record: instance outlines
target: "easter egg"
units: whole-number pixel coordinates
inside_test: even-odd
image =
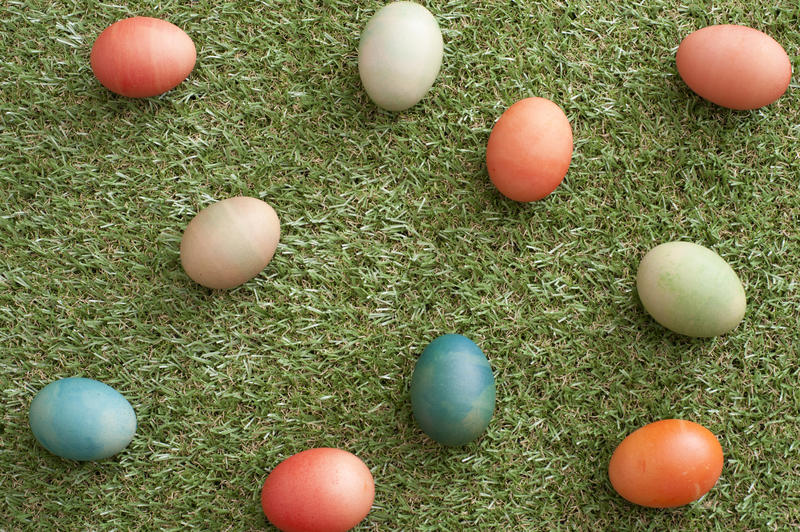
[[[573,150],[573,138],[571,126],[564,112],[553,102],[544,98],[534,97],[518,101],[506,110],[494,126],[489,137],[486,154],[487,171],[492,182],[503,195],[515,201],[526,202],[539,200],[550,194],[563,180],[569,167]]]
[[[655,247],[645,255],[638,268],[636,283],[638,294],[645,309],[658,323],[677,333],[693,337],[710,337],[724,334],[735,328],[743,318],[746,306],[746,296],[741,282],[731,267],[716,253],[702,246],[687,242],[669,242]]]
[[[425,348],[414,368],[411,384],[411,398],[413,414],[421,429],[433,440],[448,446],[459,446],[475,440],[485,431],[493,414],[495,403],[495,382],[489,362],[479,347],[468,338],[457,334],[446,334],[435,339]]]
[[[295,454],[281,462],[268,476],[263,486],[261,494],[262,510],[271,523],[280,530],[286,532],[344,532],[356,526],[370,511],[374,498],[374,482],[371,472],[361,459],[346,451],[332,448],[314,448]]]
[[[684,505],[703,497],[716,483],[723,468],[723,454],[721,446],[714,434],[700,424],[678,419],[668,419],[646,425],[627,436],[614,451],[609,464],[609,477],[613,487],[621,496],[629,501],[642,506],[664,508]]]
[[[421,100],[434,83],[441,67],[443,52],[443,40],[437,21],[425,7],[413,2],[398,1],[387,4],[372,17],[361,34],[358,56],[359,73],[366,92],[377,106],[390,111],[399,111],[407,109]]]
[[[156,96],[174,88],[186,78],[194,67],[196,59],[196,50],[192,39],[182,30],[173,24],[164,20],[148,17],[133,17],[118,21],[107,28],[99,35],[93,46],[90,57],[91,68],[101,84],[111,91],[124,96],[138,98]]]
[[[128,401],[118,392],[104,383],[88,378],[71,377],[52,382],[39,391],[31,403],[29,411],[29,421],[31,429],[38,442],[50,452],[64,458],[82,461],[100,460],[112,456],[127,447],[135,433],[137,424],[134,410]]]
[[[772,103],[786,91],[791,79],[792,71],[790,59],[782,46],[767,34],[749,27],[736,25],[716,25],[703,28],[690,34],[681,42],[676,55],[676,61],[678,72],[687,85],[700,96],[720,106],[737,110],[755,109]]]
[[[226,289],[235,287],[251,279],[260,273],[272,259],[280,239],[280,223],[277,215],[270,205],[256,198],[239,196],[227,199],[211,205],[198,213],[186,227],[180,244],[180,256],[182,265],[188,276],[201,285],[216,289]]]

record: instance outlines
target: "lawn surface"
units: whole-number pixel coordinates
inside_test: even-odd
[[[378,111],[362,90],[356,65],[359,32],[382,2],[292,1],[45,2],[8,0],[0,8],[0,523],[0,530],[256,530],[268,528],[258,498],[265,477],[283,458],[310,447],[329,446],[351,450],[368,464],[376,480],[376,500],[362,530],[532,530],[536,529],[777,530],[800,525],[800,397],[798,361],[800,301],[800,93],[796,80],[775,105],[739,113],[716,107],[693,94],[678,77],[673,56],[682,37],[711,23],[740,23],[770,33],[800,66],[800,5],[794,1],[670,2],[426,1],[444,31],[445,56],[441,73],[428,97],[406,113]],[[647,316],[634,291],[636,267],[649,248],[674,239],[707,245],[727,260],[744,282],[749,306],[741,326],[721,338],[693,340],[670,333]],[[682,508],[658,511],[636,507],[616,496],[607,478],[607,462],[619,441],[644,424],[671,416],[699,422],[718,435],[726,456],[722,477],[706,498]],[[408,389],[415,361],[427,343],[447,331],[465,334],[484,350],[496,375],[498,402],[488,432],[464,448],[443,448],[425,437],[412,418]],[[232,291],[211,291],[191,282],[179,265],[179,244],[183,228],[201,207],[240,193],[262,198],[279,212],[283,233],[275,258],[259,277]],[[501,197],[489,182],[483,158],[491,126],[509,104],[533,95],[548,97],[563,107],[574,129],[575,149],[569,174],[554,194],[539,203],[518,204]],[[139,427],[132,445],[100,464],[57,459],[37,444],[27,424],[27,408],[38,389],[58,378],[78,375],[102,380],[124,394],[137,412]],[[197,44],[198,63],[186,83],[157,99],[131,100],[108,93],[92,75],[88,56],[95,38],[109,23],[134,14],[164,17],[184,29]]]

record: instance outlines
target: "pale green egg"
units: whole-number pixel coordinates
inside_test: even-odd
[[[402,1],[388,4],[379,10],[370,20],[361,34],[358,60],[360,77],[367,93],[376,105],[389,111],[401,111],[413,106],[422,99],[433,84],[441,67],[443,52],[443,39],[437,21],[426,8],[416,3]]]
[[[715,252],[702,246],[687,242],[669,242],[656,247],[646,254],[640,264],[637,275],[637,291],[644,307],[658,323],[677,333],[693,337],[710,337],[727,333],[736,327],[743,318],[746,306],[746,297],[741,281],[727,262]]]

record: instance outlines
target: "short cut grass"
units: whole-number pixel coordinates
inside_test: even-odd
[[[798,386],[800,224],[800,92],[795,82],[776,104],[740,113],[714,106],[690,92],[676,72],[674,57],[679,41],[693,30],[715,23],[742,23],[773,35],[798,65],[800,5],[795,1],[670,2],[465,1],[425,2],[440,23],[446,44],[442,72],[424,101],[398,115],[376,109],[361,88],[357,68],[358,34],[382,1],[346,2],[335,0],[102,2],[9,0],[3,4],[0,50],[0,530],[259,530],[268,526],[259,505],[260,486],[271,469],[289,455],[314,446],[340,447],[361,456],[377,480],[375,505],[359,530],[782,530],[800,525],[800,390]],[[714,249],[735,269],[745,286],[749,304],[744,320],[731,334],[694,341],[670,333],[647,316],[634,291],[637,262],[655,244],[685,239]],[[680,509],[654,511],[629,504],[614,493],[606,473],[614,446],[637,427],[663,418],[684,418],[703,424],[718,436],[726,454],[722,476],[707,497]],[[448,331],[464,334],[481,346],[496,373],[497,408],[488,430],[477,442],[450,450],[424,437],[411,416],[408,388],[415,360],[430,340]],[[178,251],[182,230],[198,209],[240,193],[264,199],[277,210],[284,231],[275,258],[259,277],[232,291],[211,291],[192,282],[181,270]],[[491,125],[510,104],[529,95],[547,97],[563,107],[574,129],[575,151],[565,182],[549,197],[532,205],[506,201],[490,184],[483,159]],[[101,380],[123,393],[135,408],[140,426],[132,445],[115,457],[98,463],[74,463],[53,456],[37,444],[27,425],[27,408],[36,392],[54,379],[78,375]],[[184,29],[197,44],[198,63],[187,81],[161,97],[136,101],[112,95],[93,78],[88,59],[93,40],[107,25],[132,14],[162,17]]]

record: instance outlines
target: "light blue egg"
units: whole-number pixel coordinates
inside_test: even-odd
[[[86,378],[73,377],[54,381],[43,388],[32,401],[29,413],[29,421],[32,432],[41,445],[54,454],[64,458],[83,461],[100,460],[111,456],[126,448],[135,434],[137,423],[134,411],[129,402],[116,390],[101,382]]]

